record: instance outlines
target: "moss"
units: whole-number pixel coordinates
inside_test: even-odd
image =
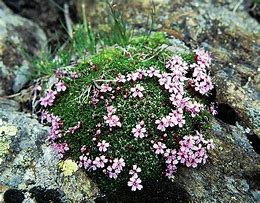
[[[154,48],[158,47],[163,44],[168,44],[168,40],[166,34],[161,32],[157,32],[148,37],[148,36],[143,35],[139,36],[133,38],[130,43],[131,44],[135,46],[148,46],[152,48]]]
[[[162,33],[157,33],[148,37],[144,36],[133,38],[130,48],[112,47],[108,48],[94,55],[89,59],[82,62],[75,69],[81,74],[77,80],[66,80],[68,90],[59,97],[52,108],[49,111],[60,117],[64,122],[64,130],[75,125],[79,120],[83,123],[82,127],[74,134],[65,134],[64,137],[60,138],[60,142],[66,142],[70,145],[70,150],[64,157],[78,160],[81,154],[80,149],[84,144],[90,153],[90,157],[93,159],[100,154],[97,147],[97,140],[105,140],[112,145],[105,154],[108,158],[122,158],[126,161],[127,167],[119,176],[118,180],[114,181],[105,176],[101,171],[94,172],[89,174],[98,184],[103,191],[110,192],[126,184],[129,178],[128,171],[133,164],[136,164],[142,168],[142,172],[139,177],[144,181],[161,179],[164,168],[163,159],[159,158],[151,149],[151,142],[155,141],[163,140],[167,147],[173,149],[177,147],[177,143],[183,136],[194,133],[194,131],[200,128],[205,132],[210,126],[207,124],[210,116],[207,111],[203,111],[193,119],[187,112],[185,115],[186,123],[184,128],[179,128],[175,127],[168,129],[165,133],[156,129],[155,120],[161,118],[170,113],[172,107],[169,100],[169,94],[158,85],[156,79],[148,78],[137,82],[145,88],[144,99],[138,99],[129,97],[129,89],[137,83],[132,82],[117,86],[113,81],[118,74],[126,75],[141,68],[146,70],[155,65],[160,71],[167,71],[165,68],[165,62],[169,54],[165,51],[159,51],[155,52],[161,45],[167,43],[166,35]],[[91,100],[93,89],[102,84],[99,80],[111,80],[110,84],[113,88],[120,87],[120,89],[115,91],[115,98],[111,100],[111,95],[105,93],[101,96],[105,97],[95,106],[92,105]],[[107,113],[105,106],[106,100],[117,109],[116,116],[117,114],[123,124],[121,128],[116,129],[112,131],[104,124],[104,117]],[[132,130],[140,120],[144,120],[149,136],[145,139],[133,139]],[[194,62],[194,53],[180,53],[184,60],[190,63]],[[97,129],[101,129],[101,136],[97,136],[95,141],[92,139]],[[206,103],[207,101],[197,97],[198,101]],[[168,137],[163,137],[166,132]]]

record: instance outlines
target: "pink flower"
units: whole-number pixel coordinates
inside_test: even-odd
[[[70,76],[72,79],[76,79],[79,78],[79,74],[76,72],[72,72],[71,71]]]
[[[172,117],[172,122],[173,120],[174,124],[179,126],[180,128],[183,127],[184,123],[185,125],[185,120],[183,114],[182,109],[177,109],[179,110],[173,110],[172,113],[168,114]]]
[[[111,92],[112,91],[112,87],[109,86],[109,84],[102,84],[100,88],[100,92]]]
[[[104,140],[101,141],[103,142],[98,142],[97,146],[99,147],[99,151],[102,152],[106,152],[108,147],[111,145]]]
[[[175,149],[166,149],[165,154],[164,152],[164,157],[166,157],[166,163],[169,163],[167,164],[174,162],[177,164],[179,162],[176,160],[176,156],[177,152]]]
[[[166,175],[167,177],[171,177],[172,176],[175,171],[176,173],[178,161],[176,156],[177,154],[176,150],[170,149],[166,149],[166,152],[165,150],[164,156],[166,159],[165,164],[166,162]]]
[[[106,172],[108,174],[109,178],[113,179],[117,179],[118,175],[121,171],[116,169],[115,171],[111,166],[108,166]]]
[[[161,142],[157,142],[157,145],[156,142],[153,146],[153,150],[154,149],[156,154],[164,154],[164,149],[166,149],[166,145]]]
[[[164,85],[169,81],[171,80],[171,76],[170,78],[168,73],[162,73],[159,77],[159,83],[160,85]]]
[[[65,152],[69,150],[69,148],[68,144],[64,142],[65,143],[59,143],[61,144],[57,143],[53,143],[52,146],[53,150],[57,153],[59,158],[63,158],[63,156],[65,153]]]
[[[215,148],[215,146],[212,139],[210,139],[207,144],[206,148],[208,149],[206,150],[210,150]]]
[[[208,92],[214,88],[211,79],[212,78],[208,75],[207,70],[205,65],[201,66],[201,64],[193,64],[189,67],[194,68],[192,76],[193,78],[191,81],[191,85],[195,87],[195,91],[201,92],[199,93],[206,96]]]
[[[169,81],[164,85],[165,89],[169,91],[169,93],[176,92],[178,91],[175,85],[176,84],[170,81]]]
[[[137,174],[134,174],[130,179],[128,182],[128,186],[131,187],[132,192],[133,191],[140,190],[144,187],[141,185],[141,181],[142,182],[140,178],[139,179]]]
[[[193,79],[194,77],[196,81],[199,81],[205,78],[206,74],[206,70],[197,64],[191,64],[190,67],[194,69],[192,75]]]
[[[180,56],[174,56],[166,62],[166,68],[170,69],[171,70],[175,68],[179,68],[181,66],[185,66],[186,64]]]
[[[87,150],[87,149],[85,145],[83,145],[80,150],[82,154],[83,153]]]
[[[86,169],[86,170],[90,168],[92,164],[92,160],[87,157],[88,156],[81,155],[79,158],[80,162],[79,160],[79,167],[82,168]]]
[[[200,48],[196,50],[195,49],[196,59],[197,64],[198,64],[203,67],[205,67],[205,68],[210,66],[211,62],[211,60],[212,60],[210,55],[208,51],[206,51],[202,48]]]
[[[52,101],[47,97],[42,97],[44,98],[40,98],[40,105],[44,106],[45,107],[49,106],[47,105],[52,106],[53,105],[53,101]]]
[[[117,82],[121,83],[125,83],[126,81],[126,79],[124,75],[119,75],[116,79]]]
[[[147,72],[148,76],[151,77],[160,77],[161,75],[159,70],[154,68],[155,67],[150,67],[149,71],[148,69]]]
[[[68,72],[66,70],[58,69],[55,71],[55,76],[58,78],[63,78],[67,76]]]
[[[138,74],[138,79],[143,79],[146,75],[147,77],[147,73],[146,70],[138,69],[136,73]]]
[[[142,122],[140,122],[140,123],[136,125],[136,127],[132,129],[132,132],[136,138],[142,138],[147,137],[146,130],[146,129],[142,124]]]
[[[213,142],[212,140],[205,140],[199,132],[198,133],[197,131],[195,136],[185,136],[182,138],[184,139],[179,142],[180,146],[179,150],[177,153],[177,158],[180,162],[180,163],[184,164],[188,167],[194,167],[194,168],[198,166],[198,164],[204,164],[206,161],[208,157],[206,151],[206,150],[210,150],[214,147]]]
[[[159,119],[155,121],[155,124],[158,124],[157,129],[161,131],[165,131],[168,126],[169,128],[169,124],[170,120],[169,122],[168,118],[163,118],[161,119],[159,121]]]
[[[190,101],[186,103],[186,110],[191,113],[191,116],[194,117],[200,112],[203,107],[203,105],[198,103],[199,102],[194,101],[193,103]]]
[[[142,98],[143,96],[142,91],[144,91],[144,87],[139,84],[138,84],[133,88],[131,88],[131,91],[133,94],[132,93],[133,97],[137,97]]]
[[[214,104],[210,104],[212,105],[210,106],[209,111],[210,111],[212,115],[217,115],[218,113],[216,109]]]
[[[113,161],[112,167],[113,169],[117,169],[121,171],[123,168],[124,166],[125,168],[125,162],[123,158],[117,159],[119,158],[115,158]]]
[[[45,107],[50,106],[52,106],[56,97],[57,93],[57,92],[50,89],[47,91],[47,95],[44,97],[40,99],[40,104]]]
[[[98,168],[104,168],[105,167],[105,163],[109,162],[108,161],[108,159],[105,159],[107,158],[103,155],[99,157],[96,157],[94,161],[93,162],[94,165]]]
[[[214,88],[214,87],[211,80],[210,76],[205,76],[205,78],[201,81],[200,82],[196,81],[194,82],[195,90],[196,91],[200,92],[200,94],[205,95],[207,95],[208,92]]]
[[[112,106],[108,106],[107,109],[108,114],[114,114],[116,112],[116,108],[115,108]]]
[[[139,79],[139,74],[137,71],[136,73],[132,73],[127,75],[127,81],[137,81],[135,80]]]
[[[69,128],[68,131],[69,133],[73,134],[80,128],[82,123],[79,121],[78,121],[77,125],[74,126]]]
[[[117,115],[107,114],[109,115],[105,116],[104,117],[105,122],[110,126],[108,127],[116,127],[116,126],[120,127],[122,126],[118,116]]]
[[[133,165],[133,167],[129,172],[130,175],[135,175],[133,174],[140,173],[141,172],[141,168],[136,165]]]
[[[59,81],[59,82],[55,84],[57,92],[65,91],[67,88],[65,84],[61,81]]]

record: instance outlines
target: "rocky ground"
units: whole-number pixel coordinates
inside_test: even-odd
[[[260,132],[260,68],[260,43],[259,6],[253,6],[250,1],[220,0],[213,1],[207,0],[187,0],[163,1],[156,0],[155,7],[157,12],[153,31],[164,31],[174,38],[174,46],[184,46],[182,42],[189,48],[204,47],[212,53],[214,60],[212,71],[216,85],[215,93],[211,98],[219,103],[219,114],[213,124],[214,141],[217,147],[210,155],[210,160],[205,166],[192,170],[183,167],[178,172],[171,187],[167,186],[167,192],[158,190],[146,195],[154,195],[158,197],[168,194],[172,194],[172,199],[168,202],[260,202],[260,150],[259,146]],[[41,198],[49,199],[55,202],[78,202],[91,199],[98,191],[84,173],[79,171],[70,178],[64,177],[57,168],[58,161],[46,142],[47,128],[42,126],[34,117],[21,111],[24,107],[20,106],[22,88],[23,89],[29,86],[31,79],[26,76],[34,70],[28,55],[34,57],[44,45],[48,39],[41,28],[30,20],[15,14],[0,1],[0,133],[0,202],[2,202],[4,193],[9,202],[20,202],[10,198],[19,198],[20,192],[29,192],[36,197],[37,202],[42,202]],[[129,4],[123,4],[122,9],[131,25],[139,31],[147,28],[147,17],[152,9],[146,1],[134,3],[131,0]],[[100,15],[106,15],[106,10],[103,3],[94,3],[88,5],[88,18],[93,20],[94,25]],[[80,15],[82,1],[76,1],[76,6]],[[106,27],[106,18],[101,19],[105,21],[97,24],[102,28]],[[45,25],[44,31],[48,33],[48,29]],[[39,19],[35,22],[42,25]],[[26,202],[33,202],[27,198]]]

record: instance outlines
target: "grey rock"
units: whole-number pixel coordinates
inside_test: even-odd
[[[0,96],[7,95],[19,92],[30,79],[34,70],[32,65],[28,57],[35,57],[44,47],[47,41],[44,33],[41,28],[37,25],[29,20],[19,16],[15,14],[0,1]]]
[[[213,129],[211,137],[214,141],[216,147],[209,155],[210,159],[206,164],[196,169],[182,168],[177,172],[174,180],[178,185],[182,185],[183,189],[187,191],[190,196],[192,202],[198,202],[255,202],[259,201],[260,190],[259,189],[260,163],[260,155],[256,153],[246,137],[246,130],[241,126],[234,126],[226,125],[219,121],[215,120],[213,123]]]
[[[79,202],[85,199],[89,199],[98,191],[84,172],[78,171],[73,175],[68,177],[63,175],[58,165],[60,160],[46,141],[49,130],[49,128],[40,124],[36,119],[27,114],[17,111],[16,103],[10,101],[10,106],[6,103],[0,100],[0,170],[0,202],[2,202],[3,195],[6,190],[10,188],[14,188],[27,191],[28,192],[32,189],[38,187],[43,188],[47,193],[49,188],[54,190],[61,194],[61,202]]]
[[[259,82],[260,74],[259,70],[260,56],[260,26],[256,19],[253,18],[249,15],[247,6],[243,2],[233,1],[217,1],[213,3],[210,1],[197,1],[195,0],[190,3],[185,3],[177,10],[194,13],[187,18],[178,18],[177,23],[185,34],[189,44],[194,48],[198,46],[202,45],[212,53],[214,63],[211,68],[217,88],[216,89],[217,93],[216,98],[217,102],[229,105],[239,114],[242,123],[254,131],[254,132],[260,139],[260,117]],[[172,15],[172,18],[180,13],[177,12]]]
[[[17,111],[21,108],[20,107],[19,103],[15,101],[10,99],[6,99],[2,98],[1,100],[0,98],[0,109],[3,109],[7,111]]]

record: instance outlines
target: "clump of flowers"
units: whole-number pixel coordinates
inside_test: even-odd
[[[56,81],[40,100],[40,105],[46,109],[42,111],[41,120],[51,126],[49,140],[57,154],[61,158],[73,157],[77,164],[99,183],[102,188],[107,191],[119,185],[127,185],[131,191],[142,190],[145,185],[145,181],[152,179],[158,179],[162,174],[170,178],[177,172],[180,165],[193,168],[205,163],[208,158],[208,152],[214,148],[213,141],[204,137],[207,132],[206,125],[209,119],[210,111],[214,116],[217,112],[213,104],[208,104],[206,98],[213,88],[210,73],[211,58],[208,52],[198,48],[193,56],[194,62],[188,62],[178,55],[167,58],[165,63],[157,60],[153,57],[146,59],[140,54],[140,62],[136,62],[137,59],[129,58],[124,52],[117,50],[113,60],[109,61],[104,55],[100,54],[98,60],[94,57],[89,65],[100,68],[100,75],[88,68],[83,72],[70,74],[62,71],[56,72]],[[107,71],[110,77],[106,78],[104,72],[101,67],[111,67],[111,70]],[[87,98],[82,104],[74,103],[83,98]],[[82,93],[85,86],[89,88],[86,95]],[[87,85],[84,81],[91,81]]]
[[[112,106],[108,106],[107,109],[107,114],[108,115],[104,116],[105,123],[109,125],[109,127],[121,127],[121,123],[119,117],[113,113],[117,112],[116,111],[116,109]]]

